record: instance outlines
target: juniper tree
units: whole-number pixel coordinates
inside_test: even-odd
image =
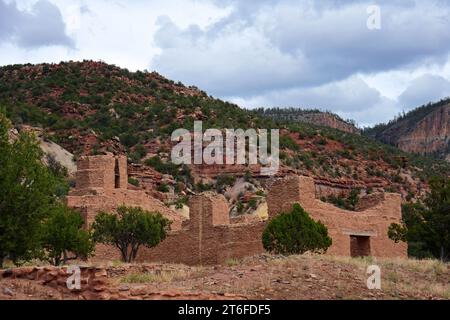
[[[328,235],[328,229],[319,221],[315,222],[299,204],[294,204],[291,211],[280,214],[269,222],[264,231],[262,237],[263,245],[266,250],[273,253],[289,255],[294,254],[301,254],[308,251],[313,252],[325,252],[332,243],[332,239]]]
[[[35,137],[26,133],[20,133],[16,138],[10,137],[11,123],[0,110],[0,267],[2,267],[5,259],[9,258],[15,263],[33,258],[39,255],[40,249],[40,223],[49,213],[52,206],[57,200],[55,193],[57,185],[57,180],[46,166],[41,161],[43,154]]]
[[[165,238],[170,225],[170,221],[157,212],[149,212],[139,207],[130,207],[122,206],[117,209],[117,213],[100,212],[96,217],[92,227],[93,233],[93,237],[96,242],[116,246],[120,251],[123,262],[132,262],[136,257],[140,246],[153,247],[160,243]]]

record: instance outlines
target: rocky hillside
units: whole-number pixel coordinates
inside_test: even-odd
[[[327,124],[340,130],[304,122],[269,118],[240,108],[236,105],[211,97],[195,87],[188,87],[167,79],[155,72],[133,72],[100,62],[86,61],[82,62],[66,62],[58,64],[18,65],[0,67],[0,105],[19,131],[31,126],[38,129],[43,140],[55,143],[74,155],[75,159],[81,155],[99,154],[109,152],[128,155],[129,161],[130,183],[137,188],[142,188],[163,200],[181,206],[190,192],[214,189],[219,192],[235,194],[230,199],[235,205],[234,210],[240,213],[251,211],[260,204],[269,180],[258,176],[259,169],[245,166],[177,166],[169,161],[171,147],[170,136],[177,127],[192,130],[194,121],[203,120],[203,130],[210,128],[280,128],[281,164],[279,175],[294,173],[315,176],[320,196],[333,192],[349,193],[353,190],[369,193],[380,190],[400,192],[407,199],[418,197],[426,191],[428,178],[433,174],[450,175],[450,167],[448,163],[406,153],[358,134],[350,133],[339,125],[340,120],[330,120]]]
[[[271,108],[263,109],[262,108],[254,111],[258,114],[275,120],[288,121],[295,121],[308,123],[320,126],[330,127],[344,132],[356,134],[360,134],[360,129],[356,127],[355,122],[351,120],[345,120],[333,113],[325,111],[321,111],[316,109],[285,108]]]
[[[369,129],[365,130],[365,134],[382,142],[396,146],[402,150],[408,152],[431,155],[450,161],[450,99],[446,99],[434,104],[429,104],[418,108],[401,116],[387,124],[382,124]]]

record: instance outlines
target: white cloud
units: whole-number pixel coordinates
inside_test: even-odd
[[[318,6],[313,2],[285,1],[275,2],[263,1],[260,5],[253,3],[251,14],[247,5],[233,3],[237,8],[227,17],[206,29],[202,30],[193,25],[183,29],[172,22],[160,24],[155,43],[163,50],[152,62],[152,66],[167,72],[169,76],[206,85],[205,89],[217,95],[223,95],[232,92],[242,95],[252,94],[256,86],[260,92],[280,88],[316,86],[346,78],[357,73],[372,73],[419,65],[431,59],[435,61],[445,58],[450,51],[450,8],[440,6],[438,2],[410,1],[408,5],[398,2],[382,4],[382,30],[370,31],[366,26],[368,2],[357,2],[346,4],[328,1],[329,6]],[[167,40],[172,42],[169,48],[164,47]],[[266,75],[270,78],[269,82],[262,81]],[[267,66],[261,71],[261,63]],[[242,76],[245,81],[239,81]]]

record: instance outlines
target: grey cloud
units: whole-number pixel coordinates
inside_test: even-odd
[[[247,98],[229,97],[227,98],[233,101],[248,108],[267,106],[272,106],[285,107],[289,106],[307,108],[317,108],[323,110],[330,110],[345,118],[355,119],[362,126],[388,121],[402,110],[396,102],[381,95],[379,91],[370,87],[360,78],[355,76],[341,81],[310,88],[295,88],[283,90],[277,90],[260,95]]]
[[[216,95],[223,96],[235,95],[250,96],[270,91],[300,87],[307,88],[345,79],[356,73],[372,73],[421,64],[425,59],[443,60],[450,51],[450,9],[447,1],[378,1],[382,10],[382,30],[369,31],[366,26],[367,15],[366,8],[374,2],[348,1],[300,1],[243,1],[229,0],[221,3],[222,6],[231,6],[235,8],[229,16],[203,30],[196,26],[180,29],[167,18],[161,23],[154,39],[156,44],[163,50],[152,62],[152,66],[171,77],[192,84],[196,84]]]
[[[388,70],[420,61],[424,58],[435,57],[445,57],[450,50],[450,12],[449,8],[442,9],[430,2],[425,8],[422,1],[413,6],[399,6],[391,4],[381,5],[381,16],[382,26],[381,30],[369,30],[366,26],[368,16],[366,10],[369,3],[360,3],[335,9],[326,9],[322,11],[311,11],[306,14],[303,10],[293,10],[291,6],[282,7],[272,14],[272,21],[266,28],[266,34],[282,51],[293,54],[299,51],[303,52],[315,67],[318,72],[338,79],[346,77],[356,72],[374,72]]]
[[[90,6],[88,6],[84,4],[85,5],[80,6],[80,13],[83,14],[87,14],[91,13],[91,11],[89,7]]]
[[[271,45],[269,41],[260,34],[249,29],[239,33],[224,31],[219,36],[215,37],[195,26],[182,30],[177,27],[167,16],[158,20],[160,28],[153,39],[164,52],[153,60],[153,66],[162,73],[172,78],[183,81],[188,84],[194,84],[216,95],[229,95],[244,92],[248,95],[275,88],[276,86],[287,87],[308,67],[303,61],[301,56],[294,57],[282,53]]]
[[[431,101],[435,101],[439,100],[443,98],[450,97],[450,82],[443,77],[426,74],[412,81],[408,88],[399,96],[399,102],[405,110],[409,110],[416,107],[427,103]]]
[[[380,101],[381,97],[379,92],[375,89],[368,87],[364,81],[357,77],[353,77],[345,80],[311,88],[296,88],[271,92],[263,96],[263,100],[274,106],[298,106],[300,102],[302,107],[309,108],[316,108],[323,109],[330,108],[335,111],[348,112],[352,112],[357,111],[363,108],[371,107]]]
[[[74,48],[74,41],[65,33],[65,25],[60,10],[53,4],[45,0],[41,0],[33,5],[31,12],[18,10],[15,1],[8,4],[0,0],[0,41],[10,41],[16,43],[20,46],[26,48],[33,48],[51,45],[61,45]]]

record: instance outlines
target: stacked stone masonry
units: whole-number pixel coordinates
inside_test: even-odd
[[[66,267],[59,267],[48,266],[44,267],[25,267],[2,270],[0,270],[0,280],[5,279],[24,279],[36,282],[45,286],[57,289],[65,297],[71,299],[80,299],[93,300],[102,299],[106,291],[109,283],[107,271],[104,267],[84,266],[79,267],[79,274],[74,270],[70,270]],[[75,286],[76,282],[75,278],[79,275],[80,279],[79,287]],[[74,285],[70,290],[68,284]]]
[[[279,180],[273,184],[267,198],[269,213],[269,220],[281,212],[288,211],[294,203],[300,203],[313,219],[319,220],[326,225],[333,242],[326,254],[349,256],[353,252],[363,251],[368,255],[380,257],[407,257],[407,246],[403,243],[396,243],[388,238],[387,233],[390,223],[399,223],[401,219],[401,198],[400,194],[386,193],[382,196],[367,197],[367,202],[373,203],[371,207],[361,202],[360,207],[361,211],[349,211],[338,208],[328,203],[323,202],[316,198],[314,182],[312,178],[300,176],[292,176]],[[351,243],[361,246],[359,248],[352,248]]]
[[[126,158],[108,155],[81,158],[78,164],[76,187],[68,196],[68,205],[79,209],[83,214],[87,225],[91,223],[98,211],[114,211],[119,205],[138,206],[150,211],[159,211],[173,222],[171,231],[166,239],[155,248],[142,248],[137,256],[138,261],[152,261],[191,264],[220,264],[231,258],[239,258],[264,252],[261,236],[267,221],[251,220],[230,220],[228,203],[222,195],[208,192],[191,197],[189,204],[191,218],[187,220],[165,206],[162,202],[149,196],[144,191],[127,189]],[[283,212],[289,211],[294,203],[300,203],[313,219],[322,221],[327,227],[334,242],[326,253],[337,255],[369,255],[381,257],[406,257],[406,244],[396,243],[387,238],[388,226],[394,222],[399,222],[401,218],[401,202],[400,195],[387,193],[369,197],[361,202],[358,212],[346,211],[317,199],[314,178],[294,175],[273,182],[268,194],[267,200],[270,219]],[[114,248],[100,245],[96,248],[95,260],[99,261],[119,259],[119,254]]]

